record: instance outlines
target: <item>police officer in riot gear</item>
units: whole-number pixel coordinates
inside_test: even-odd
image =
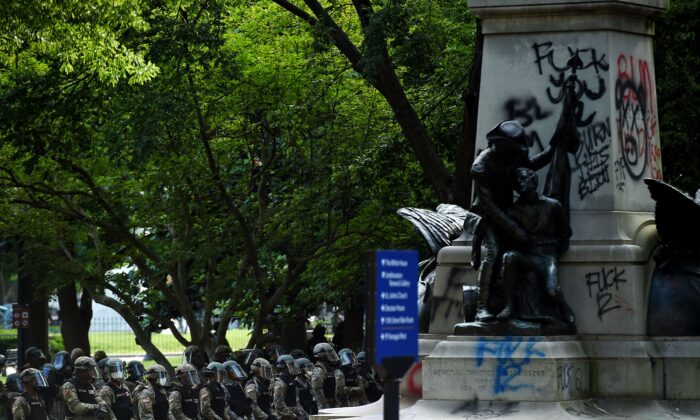
[[[16,398],[25,390],[24,385],[19,374],[14,373],[9,375],[8,376],[5,385],[4,396],[4,415],[6,419],[12,419],[12,407]]]
[[[319,410],[327,408],[333,408],[338,406],[336,394],[336,383],[334,370],[338,364],[339,360],[338,356],[332,346],[326,342],[317,344],[314,348],[314,356],[317,361],[316,364],[317,368],[312,376],[311,381],[312,392],[317,402]]]
[[[306,418],[306,414],[300,404],[296,385],[295,378],[300,372],[291,355],[282,355],[278,357],[276,365],[277,373],[271,384],[273,398],[272,411],[275,416],[280,420],[297,420]]]
[[[182,362],[191,364],[195,366],[198,371],[203,372],[203,371],[209,362],[207,355],[196,345],[193,345],[186,347],[183,353],[183,358]]]
[[[117,420],[110,416],[108,406],[97,393],[97,391],[92,383],[96,377],[100,376],[96,363],[92,358],[85,356],[81,356],[76,358],[73,364],[73,377],[61,386],[60,392],[66,407],[66,419],[71,420],[83,420],[108,419]]]
[[[156,364],[149,367],[144,374],[145,381],[138,385],[134,392],[137,397],[137,418],[141,420],[174,420],[174,416],[170,413],[167,393],[165,387],[169,385],[169,381],[167,372],[163,366]]]
[[[228,376],[229,381],[225,386],[229,394],[229,406],[236,416],[247,419],[253,414],[251,401],[245,394],[243,387],[241,383],[247,380],[248,376],[239,364],[236,361],[230,360],[223,363],[225,369]]]
[[[274,417],[271,411],[271,405],[272,401],[269,388],[270,382],[273,376],[271,366],[269,362],[262,358],[256,358],[251,365],[251,372],[252,378],[246,383],[245,390],[246,396],[251,399],[253,411],[253,415],[256,420],[273,419]]]
[[[299,401],[301,406],[308,415],[313,415],[318,414],[318,406],[311,390],[311,379],[316,369],[309,359],[305,358],[300,358],[295,360],[295,363],[299,370],[299,374],[296,375],[295,382],[299,397]]]
[[[121,359],[115,358],[107,358],[103,364],[103,374],[106,382],[98,392],[100,396],[108,405],[117,420],[130,420],[134,415],[134,408],[131,399],[131,393],[128,388],[124,385],[125,377],[125,364]]]
[[[38,392],[39,388],[47,388],[48,384],[41,371],[33,368],[27,368],[20,373],[21,379],[24,389],[15,399],[12,406],[12,420],[48,420],[48,412],[45,406],[44,400]]]
[[[60,387],[66,381],[72,376],[69,353],[65,351],[58,351],[54,356],[52,363],[54,367],[55,371],[55,384]]]
[[[363,378],[358,376],[356,369],[356,358],[354,352],[348,348],[344,348],[338,353],[340,361],[339,367],[335,370],[336,388],[337,397],[341,402],[342,406],[358,406],[367,404],[368,402],[365,391],[367,385]]]
[[[366,359],[366,352],[361,352],[357,354],[357,369],[358,375],[362,377],[367,383],[367,387],[365,390],[369,404],[379,400],[383,394],[383,389],[380,378],[379,380],[376,374]]]
[[[226,345],[220,345],[215,348],[214,355],[214,361],[218,362],[223,364],[225,362],[233,359],[233,353],[230,347]]]
[[[222,386],[228,379],[223,364],[216,362],[212,362],[207,365],[205,371],[207,378],[206,384],[199,390],[199,400],[200,412],[203,418],[207,420],[228,420],[232,418],[231,413],[228,412],[227,393]]]
[[[128,375],[125,382],[126,387],[133,393],[135,389],[140,382],[145,372],[144,366],[141,362],[137,361],[129,361],[126,368]]]
[[[176,420],[196,420],[199,416],[199,387],[201,383],[201,379],[197,370],[192,364],[184,363],[175,370],[176,382],[173,386],[168,398],[170,410]]]

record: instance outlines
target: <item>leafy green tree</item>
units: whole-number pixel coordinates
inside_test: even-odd
[[[658,107],[664,176],[664,180],[685,191],[693,193],[700,187],[700,162],[698,158],[697,148],[700,143],[700,59],[694,46],[700,39],[700,5],[697,1],[687,0],[675,0],[670,2],[669,11],[656,23],[656,35],[654,39],[655,69],[657,80]]]

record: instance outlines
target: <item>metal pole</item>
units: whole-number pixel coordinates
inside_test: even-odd
[[[384,384],[384,399],[383,416],[384,420],[399,420],[399,391],[400,379],[386,378]]]

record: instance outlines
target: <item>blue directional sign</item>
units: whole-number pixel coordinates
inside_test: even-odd
[[[374,320],[375,324],[374,339],[374,364],[381,364],[382,359],[389,357],[408,356],[416,360],[418,355],[418,312],[417,307],[418,251],[378,250],[375,254],[375,295]]]

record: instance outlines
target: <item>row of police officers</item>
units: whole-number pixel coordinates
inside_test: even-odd
[[[351,350],[344,349],[337,353],[329,343],[319,343],[313,349],[315,364],[305,357],[296,358],[285,354],[275,357],[274,364],[262,357],[255,358],[245,370],[236,360],[213,361],[202,367],[189,362],[192,358],[192,352],[185,354],[185,362],[175,369],[175,380],[171,381],[165,368],[157,364],[145,369],[140,362],[125,363],[117,358],[104,358],[98,363],[91,357],[81,356],[72,361],[72,375],[62,383],[54,400],[45,398],[51,385],[42,370],[30,367],[7,379],[7,399],[13,420],[132,420],[196,420],[303,419],[323,408],[357,406],[378,400],[381,396],[381,386],[367,365],[362,352],[357,359]]]

